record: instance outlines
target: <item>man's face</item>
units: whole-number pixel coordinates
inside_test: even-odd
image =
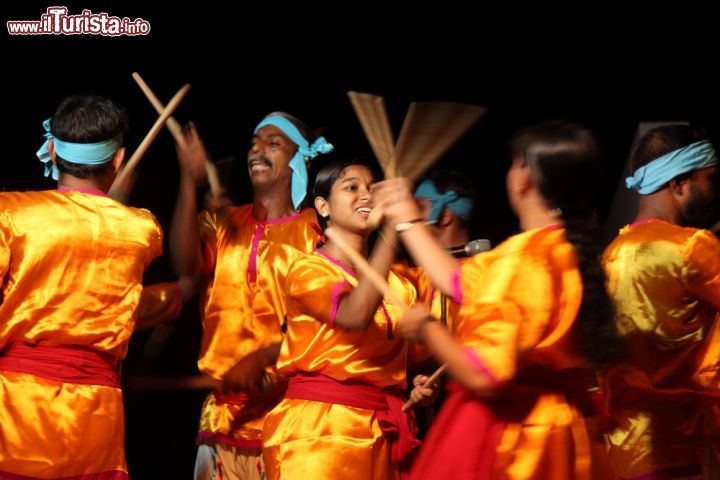
[[[708,228],[716,219],[717,209],[718,205],[717,196],[718,167],[714,166],[696,171],[690,179],[690,193],[688,198],[682,208],[682,214],[685,225],[697,228]]]
[[[248,170],[253,187],[271,187],[285,185],[289,189],[292,171],[288,165],[298,147],[278,128],[272,125],[266,125],[259,129],[253,137],[251,148],[248,153]]]

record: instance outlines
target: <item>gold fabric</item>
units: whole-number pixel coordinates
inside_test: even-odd
[[[493,478],[532,479],[572,479],[597,478],[607,472],[600,436],[595,425],[587,424],[583,416],[585,385],[582,381],[584,361],[577,353],[573,333],[582,294],[582,286],[574,249],[564,238],[564,229],[547,227],[532,230],[513,236],[491,251],[477,255],[462,263],[460,273],[462,303],[455,327],[455,336],[482,370],[498,382],[492,411],[506,426],[498,446]]]
[[[393,271],[409,280],[416,289],[418,297],[418,302],[424,303],[430,306],[431,313],[437,319],[444,321],[450,331],[454,330],[454,321],[460,309],[460,305],[456,303],[450,298],[444,295],[432,285],[428,276],[420,266],[411,266],[405,262],[396,262],[393,266]],[[408,346],[408,367],[419,366],[424,367],[432,357],[430,352],[425,345],[417,343],[410,342]]]
[[[125,206],[107,197],[74,191],[0,193],[0,278],[2,282],[2,302],[0,306],[0,351],[12,343],[26,342],[35,344],[88,347],[123,358],[135,323],[135,312],[142,290],[142,276],[147,265],[162,252],[162,231],[150,212]],[[126,470],[124,455],[124,422],[121,390],[112,387],[58,382],[25,373],[0,371],[0,472],[47,479],[77,475]]]
[[[717,445],[718,425],[718,362],[720,358],[720,334],[716,320],[720,304],[720,241],[709,231],[680,227],[657,219],[624,228],[604,253],[603,260],[608,276],[608,288],[616,303],[618,328],[627,343],[626,359],[606,373],[603,384],[611,416],[610,451],[613,462],[621,477],[634,477],[665,469],[702,464],[706,446]]]
[[[306,209],[292,217],[266,222],[257,221],[252,216],[252,204],[238,207],[226,207],[201,213],[200,227],[210,279],[203,295],[203,333],[198,367],[203,374],[218,379],[249,354],[261,348],[281,341],[283,336],[281,329],[285,316],[285,278],[289,267],[296,258],[312,250],[319,238],[314,209]],[[200,421],[200,439],[212,443],[210,439],[221,440],[242,447],[259,446],[265,414],[276,404],[277,396],[263,395],[256,391],[248,391],[228,402],[211,393],[204,403]]]
[[[357,283],[356,277],[317,251],[296,260],[288,274],[288,329],[277,364],[277,370],[286,377],[298,372],[321,374],[339,381],[353,381],[384,388],[405,388],[406,342],[396,333],[397,323],[402,314],[401,309],[385,298],[365,330],[349,330],[330,324],[340,297],[350,292]],[[379,427],[374,411],[330,403],[285,398],[266,418],[263,442],[263,453],[269,479],[334,478],[399,479],[399,470],[390,462],[390,447]],[[391,272],[389,276],[390,288],[412,305],[416,300],[416,293],[409,281]]]

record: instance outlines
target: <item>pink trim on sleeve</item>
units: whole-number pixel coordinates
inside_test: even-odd
[[[479,357],[473,348],[469,347],[465,347],[464,350],[466,357],[470,362],[475,370],[486,377],[490,380],[493,386],[497,386],[499,382],[493,373],[489,368],[483,359]]]
[[[462,304],[463,294],[462,296],[461,275],[461,270],[459,266],[453,271],[451,275],[452,300],[458,304]]]
[[[330,326],[334,326],[336,316],[339,305],[340,298],[342,293],[345,286],[350,284],[346,279],[342,281],[337,283],[332,287],[332,295],[331,304],[332,306],[330,316],[328,323]]]

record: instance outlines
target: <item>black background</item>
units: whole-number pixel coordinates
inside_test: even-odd
[[[296,5],[292,11],[280,4],[228,5],[216,1],[183,5],[142,2],[65,2],[70,14],[79,14],[83,9],[148,20],[152,29],[146,37],[52,36],[2,36],[2,158],[0,190],[53,189],[34,153],[42,143],[42,124],[65,95],[87,89],[112,97],[127,107],[132,127],[124,142],[131,153],[157,117],[129,74],[137,70],[164,102],[188,81],[193,89],[174,116],[182,122],[195,121],[214,159],[236,157],[235,167],[222,170],[236,202],[248,202],[251,193],[244,163],[254,125],[269,111],[289,111],[318,129],[337,147],[331,158],[372,155],[346,95],[348,89],[383,95],[396,136],[410,101],[445,100],[481,104],[490,111],[444,158],[438,167],[461,170],[474,180],[478,191],[472,224],[473,236],[489,238],[495,245],[518,229],[504,192],[508,136],[519,127],[551,117],[573,119],[593,128],[603,145],[607,166],[600,183],[599,212],[606,218],[639,121],[687,120],[705,126],[714,141],[720,129],[720,87],[714,78],[715,58],[703,51],[713,40],[703,38],[702,11],[686,17],[672,12],[664,22],[608,11],[608,18],[597,12],[545,11],[542,19],[518,4],[501,13],[488,13],[481,4],[469,9],[457,3],[424,8],[418,4],[371,5],[346,3],[329,8],[314,4]],[[125,387],[127,456],[133,478],[190,478],[194,461],[194,438],[204,391],[151,392]],[[149,374],[165,376],[195,374],[200,328],[196,305],[190,305],[176,326],[157,334],[141,333],[133,338],[123,377]],[[129,203],[152,210],[167,230],[175,198],[178,172],[171,135],[163,131],[141,162],[141,176]],[[3,6],[3,20],[38,20],[50,3],[34,2]],[[174,279],[165,256],[154,263],[146,274],[145,283]],[[695,30],[689,35],[677,35],[673,28],[690,19]],[[314,170],[330,158],[314,163]]]

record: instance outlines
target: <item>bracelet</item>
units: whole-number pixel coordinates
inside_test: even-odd
[[[418,224],[426,222],[425,218],[420,217],[404,222],[397,223],[395,227],[396,232],[401,233],[406,231]]]

